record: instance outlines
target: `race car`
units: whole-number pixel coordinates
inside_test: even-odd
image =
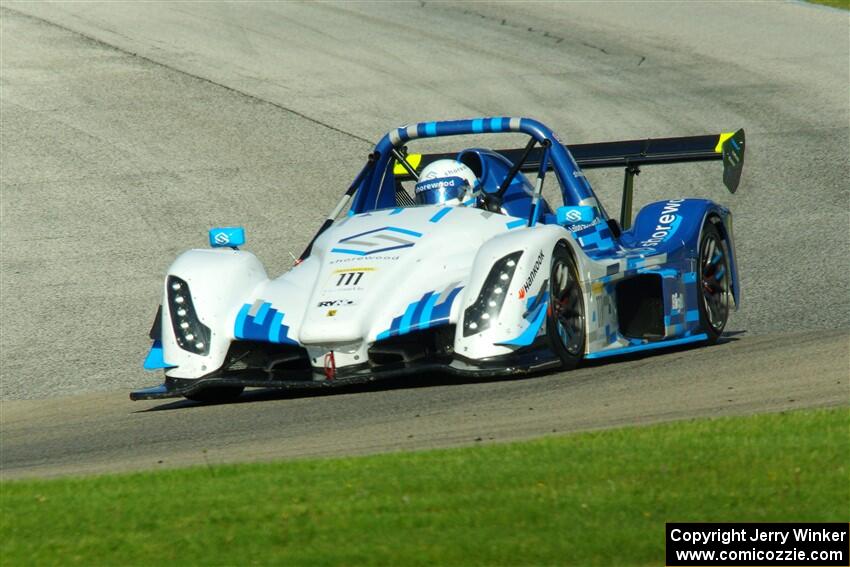
[[[488,117],[412,124],[392,130],[377,143],[364,166],[292,269],[272,279],[254,254],[241,249],[246,239],[242,227],[213,228],[208,235],[211,248],[184,251],[166,271],[161,304],[150,333],[153,343],[143,367],[165,372],[164,384],[130,393],[133,400],[183,396],[198,401],[220,401],[238,397],[245,387],[278,388],[332,387],[435,370],[466,376],[518,375],[549,369],[572,369],[583,361],[719,340],[731,311],[741,303],[731,211],[711,200],[675,197],[646,205],[632,218],[634,180],[641,166],[720,159],[725,186],[734,194],[742,175],[745,141],[744,130],[713,135],[565,145],[550,128],[532,118]],[[608,216],[582,170],[621,166],[625,172],[619,221]],[[491,140],[527,136],[526,145],[502,150],[471,146],[447,153],[414,153],[409,146],[457,135]]]

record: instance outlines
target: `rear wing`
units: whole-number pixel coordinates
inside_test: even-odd
[[[732,194],[738,189],[744,161],[745,134],[743,128],[737,131],[711,135],[621,141],[568,145],[564,145],[581,169],[622,167],[635,168],[646,165],[722,160],[724,169],[723,178],[724,184]],[[456,153],[410,154],[405,157],[415,171],[419,171],[428,164],[439,159],[454,158]],[[539,168],[543,150],[535,147],[519,170],[525,172],[536,172]],[[520,159],[524,149],[495,150],[514,163]],[[396,163],[395,174],[402,180],[413,178],[403,165]]]
[[[745,134],[743,128],[734,132],[726,132],[721,134],[608,142],[568,145],[564,146],[573,157],[578,166],[583,169],[625,167],[625,172],[620,223],[623,229],[630,228],[634,178],[640,171],[639,166],[721,160],[723,164],[723,183],[731,193],[735,193],[739,185],[744,162]],[[457,153],[409,154],[404,157],[408,164],[395,163],[394,174],[400,180],[413,180],[413,173],[417,173],[428,164],[439,159],[453,159]],[[543,148],[536,148],[531,150],[518,169],[523,172],[538,172],[543,154]],[[495,150],[515,164],[522,160],[525,149]],[[548,169],[552,169],[551,162]]]

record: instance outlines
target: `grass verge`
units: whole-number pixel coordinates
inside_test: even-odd
[[[850,10],[850,0],[809,0],[810,2],[848,10]]]
[[[511,444],[354,458],[224,466],[69,479],[0,483],[0,562],[4,565],[63,564],[127,564],[492,565],[564,564],[577,565],[663,565],[664,521],[846,521],[850,502],[850,410],[843,408],[687,422],[571,435]]]

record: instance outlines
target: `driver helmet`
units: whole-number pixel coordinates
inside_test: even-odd
[[[414,190],[416,203],[421,205],[426,204],[441,204],[453,206],[459,205],[469,198],[474,196],[478,188],[479,181],[471,169],[466,165],[453,159],[441,159],[433,162],[424,167]]]

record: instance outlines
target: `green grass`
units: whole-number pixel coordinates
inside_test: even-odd
[[[809,0],[810,2],[829,6],[839,8],[850,10],[850,0]]]
[[[406,565],[658,565],[663,564],[664,521],[847,521],[850,508],[850,412],[847,408],[677,423],[572,435],[511,444],[354,458],[224,466],[57,480],[0,483],[0,562],[4,565],[71,564],[100,565],[157,564]]]

